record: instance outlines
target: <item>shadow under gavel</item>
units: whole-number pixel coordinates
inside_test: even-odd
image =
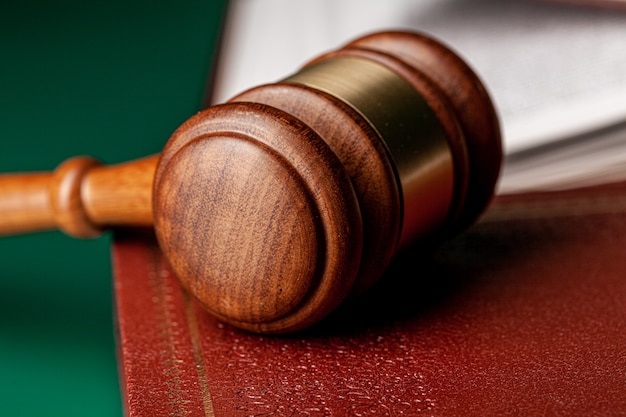
[[[498,120],[489,97],[476,75],[455,53],[441,43],[421,34],[405,32],[383,32],[365,36],[311,61],[298,72],[284,80],[245,91],[224,104],[216,105],[196,114],[176,130],[160,155],[107,168],[92,158],[80,157],[68,160],[51,173],[7,174],[0,176],[0,235],[58,228],[77,237],[96,236],[108,227],[153,225],[161,249],[183,286],[210,312],[225,322],[253,332],[280,333],[302,329],[323,319],[345,299],[370,288],[400,248],[417,240],[436,240],[462,230],[478,217],[492,197],[501,164],[502,150]]]

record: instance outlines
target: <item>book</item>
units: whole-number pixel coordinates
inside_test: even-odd
[[[379,283],[371,291],[350,302],[316,326],[292,335],[266,336],[247,333],[219,322],[199,307],[179,285],[149,231],[129,230],[117,232],[113,249],[120,371],[127,415],[249,416],[254,415],[436,415],[440,416],[525,415],[618,416],[626,410],[625,348],[626,344],[626,259],[622,253],[626,243],[626,182],[571,190],[498,196],[482,219],[462,235],[432,250],[415,246],[398,255]]]
[[[373,0],[260,0],[256,1],[232,0],[227,14],[213,92],[208,102],[221,102],[250,87],[284,78],[322,51],[329,50],[366,33],[389,29],[420,31],[436,38],[457,52],[477,73],[492,96],[500,118],[506,156],[497,192],[502,194],[537,190],[560,189],[626,179],[626,25],[626,9],[622,1],[606,2],[594,0],[571,1],[493,0],[470,1],[448,0],[395,0],[388,2]],[[610,4],[618,7],[590,7]]]

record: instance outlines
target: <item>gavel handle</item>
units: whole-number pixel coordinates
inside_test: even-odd
[[[0,174],[0,235],[6,235],[56,229],[60,229],[70,235],[78,237],[93,237],[99,235],[105,227],[126,225],[141,226],[148,226],[153,224],[152,207],[152,187],[158,156],[152,156],[140,160],[111,166],[103,166],[97,160],[87,157],[78,157],[67,160],[54,171],[46,173]]]

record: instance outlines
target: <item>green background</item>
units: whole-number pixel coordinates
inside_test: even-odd
[[[225,6],[224,1],[205,0],[149,1],[124,1],[30,0],[9,2],[2,0],[0,9],[0,172],[52,170],[62,161],[74,155],[92,155],[107,163],[116,163],[158,152],[176,127],[199,109]],[[117,370],[112,302],[110,251],[111,235],[91,240],[75,240],[56,231],[0,238],[0,416],[114,416],[123,414]]]

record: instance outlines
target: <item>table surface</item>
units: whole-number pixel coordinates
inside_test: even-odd
[[[0,172],[51,170],[66,158],[81,154],[92,155],[108,163],[115,163],[159,152],[172,131],[199,108],[226,1],[183,0],[176,2],[138,0],[130,2],[115,0],[91,2],[28,0],[23,2],[4,2],[0,7]],[[0,239],[0,415],[116,416],[122,414],[117,368],[111,292],[110,235],[87,241],[72,239],[58,232],[46,232]]]

